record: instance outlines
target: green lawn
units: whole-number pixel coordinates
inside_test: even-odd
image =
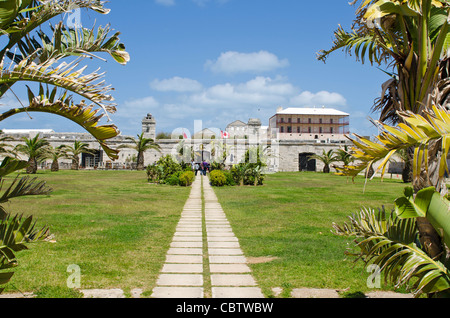
[[[6,292],[65,289],[68,276],[67,267],[73,264],[81,267],[81,288],[121,288],[128,292],[134,288],[142,288],[145,296],[150,294],[163,263],[183,207],[191,188],[147,184],[145,172],[127,171],[61,171],[57,173],[39,172],[37,176],[41,180],[46,180],[54,190],[50,196],[29,197],[15,199],[5,206],[11,212],[37,216],[39,226],[48,224],[56,242],[42,242],[29,245],[29,250],[18,253],[19,264]],[[355,185],[343,177],[318,173],[281,173],[267,176],[264,186],[254,187],[249,186],[214,188],[246,255],[252,260],[267,261],[251,265],[255,277],[267,296],[271,296],[271,287],[282,287],[286,297],[292,288],[306,287],[343,289],[350,288],[349,292],[367,291],[366,282],[368,275],[359,262],[355,267],[351,260],[345,260],[344,253],[348,240],[331,234],[332,222],[345,222],[347,216],[358,211],[360,207],[392,207],[393,200],[400,195],[404,185],[399,180],[372,181],[367,184],[365,193],[363,178],[357,179]],[[269,262],[263,257],[273,257]]]
[[[354,263],[352,258],[346,259],[344,251],[351,240],[332,234],[332,222],[341,223],[348,221],[347,217],[353,213],[358,212],[361,207],[379,208],[383,205],[388,209],[392,209],[395,198],[400,196],[405,185],[398,180],[385,179],[382,183],[379,179],[368,182],[364,192],[364,178],[357,178],[354,184],[345,178],[331,174],[299,172],[295,173],[280,173],[267,176],[264,186],[258,187],[230,187],[216,188],[216,193],[240,242],[246,256],[261,262],[268,258],[273,260],[250,265],[255,277],[267,296],[272,295],[271,287],[283,287],[285,297],[292,288],[308,287],[313,288],[330,288],[344,290],[349,288],[348,293],[353,293],[369,291],[365,283],[370,274],[365,271],[361,262]],[[382,288],[389,289],[388,285]]]
[[[13,200],[6,206],[8,211],[37,217],[39,227],[48,223],[57,243],[43,242],[29,245],[29,250],[18,253],[20,266],[16,268],[12,281],[5,292],[23,291],[35,291],[45,287],[65,289],[68,276],[67,267],[73,263],[81,267],[81,288],[122,288],[127,292],[134,288],[142,288],[146,294],[151,292],[163,263],[183,207],[189,194],[190,188],[148,184],[145,172],[129,171],[61,171],[56,173],[41,172],[37,175],[40,180],[45,180],[54,191],[50,196],[28,197]]]

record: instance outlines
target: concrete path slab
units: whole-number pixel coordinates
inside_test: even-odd
[[[165,263],[162,268],[152,295],[155,298],[202,298],[205,294],[210,295],[214,298],[261,298],[263,295],[252,275],[245,256],[220,204],[206,176],[195,178],[189,198],[186,202],[167,254]],[[210,286],[203,286],[207,280]],[[203,186],[203,200],[201,194],[202,184]],[[203,245],[203,240],[207,242],[206,246]],[[207,274],[203,271],[208,268]]]

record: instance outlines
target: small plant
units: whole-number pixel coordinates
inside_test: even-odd
[[[226,185],[227,180],[223,172],[219,170],[215,170],[210,173],[211,186],[222,186]]]
[[[182,173],[179,178],[179,184],[182,186],[190,186],[193,182],[195,177],[194,172],[190,171],[186,171]]]

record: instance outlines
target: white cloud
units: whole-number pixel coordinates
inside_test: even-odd
[[[251,53],[243,53],[232,51],[227,51],[229,52],[222,53],[217,60],[213,61],[210,60],[206,62],[205,67],[216,73],[221,73],[230,74],[247,72],[254,73],[258,73],[270,71],[290,65],[287,59],[280,60],[277,56],[272,53],[266,51],[262,51]]]
[[[199,93],[190,96],[190,103],[195,104],[209,106],[224,106],[238,108],[243,107],[243,105],[256,107],[261,106],[277,105],[288,101],[288,97],[295,93],[296,89],[292,84],[284,82],[279,79],[272,79],[268,77],[257,77],[247,82],[238,84],[227,83],[216,85],[206,89]]]
[[[151,96],[143,98],[125,101],[125,103],[119,107],[118,106],[117,117],[132,118],[139,116],[144,117],[146,113],[151,113],[154,109],[160,106],[160,104],[154,97]]]
[[[171,91],[180,92],[193,92],[198,91],[202,89],[202,85],[198,81],[187,78],[173,77],[173,78],[161,80],[156,79],[150,83],[150,87],[155,90],[165,92]]]
[[[347,102],[345,98],[340,94],[326,91],[322,91],[314,93],[308,91],[304,91],[298,95],[291,97],[290,102],[291,106],[305,107],[308,106],[345,106]]]
[[[203,86],[197,81],[190,79],[175,77],[170,79],[153,81],[151,86],[156,89],[176,92],[164,96],[164,102],[156,100],[153,96],[132,100],[125,102],[118,110],[127,118],[133,116],[140,120],[146,113],[152,113],[157,120],[157,126],[160,131],[169,131],[177,127],[191,127],[195,120],[202,120],[205,127],[224,127],[236,119],[246,121],[250,118],[256,117],[261,119],[266,125],[268,120],[275,112],[278,106],[289,107],[305,107],[320,106],[342,108],[347,108],[346,99],[340,94],[326,91],[312,92],[301,90],[284,77],[272,77],[256,76],[247,81],[234,83],[227,82],[207,87]]]
[[[171,6],[175,5],[175,0],[155,0],[155,3],[158,4],[166,6]]]

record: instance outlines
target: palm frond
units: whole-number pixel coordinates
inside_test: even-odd
[[[403,119],[405,123],[401,123],[396,127],[392,127],[386,124],[382,124],[378,122],[373,122],[381,128],[381,133],[376,138],[375,142],[363,137],[356,135],[357,139],[350,139],[355,146],[352,149],[354,158],[359,161],[357,165],[348,167],[343,173],[352,176],[356,175],[370,165],[381,160],[381,162],[377,169],[383,175],[387,164],[392,156],[400,149],[415,147],[415,154],[413,164],[413,177],[417,178],[420,173],[428,169],[428,148],[432,141],[440,140],[441,144],[440,148],[441,154],[439,162],[439,178],[442,180],[448,169],[446,158],[450,149],[450,116],[444,108],[440,107],[434,106],[431,110],[425,112],[424,116],[418,115],[411,112],[402,112],[398,115]]]
[[[332,224],[336,235],[356,237],[355,242],[361,252],[355,253],[347,251],[348,255],[356,256],[364,261],[365,265],[375,264],[384,272],[386,281],[392,281],[396,287],[405,286],[411,289],[416,297],[423,293],[431,293],[447,291],[450,287],[450,278],[448,270],[441,262],[432,259],[416,245],[417,227],[414,219],[400,219],[393,213],[387,214],[383,210],[377,211],[370,209],[362,209],[359,214],[354,214],[349,218],[350,222],[342,225]]]
[[[56,96],[56,87],[52,91],[46,90],[46,92],[41,84],[40,89],[40,94],[36,96],[30,89],[28,89],[29,107],[13,109],[0,115],[0,121],[15,114],[25,112],[43,112],[58,115],[66,118],[78,124],[95,137],[110,159],[118,159],[118,151],[109,147],[105,142],[109,139],[115,137],[120,133],[115,125],[99,125],[100,120],[103,118],[104,114],[98,115],[99,109],[94,109],[94,105],[87,105],[82,102],[76,105],[72,100],[72,96],[67,96],[65,92],[58,99]]]
[[[33,195],[46,195],[52,192],[52,188],[48,188],[45,181],[36,182],[37,178],[30,179],[28,176],[20,178],[17,176],[11,184],[4,192],[0,197],[0,204],[7,202],[11,199],[17,197]],[[4,183],[4,179],[0,184],[0,190],[2,190]]]
[[[61,21],[55,27],[51,26],[53,33],[52,40],[41,30],[37,32],[41,42],[38,42],[34,37],[26,41],[22,40],[18,43],[20,50],[20,54],[13,53],[12,51],[7,52],[8,57],[18,63],[28,56],[36,56],[38,60],[42,63],[53,58],[60,58],[70,56],[89,56],[98,57],[94,53],[107,53],[113,57],[118,63],[125,64],[130,60],[130,56],[125,50],[125,46],[120,42],[119,38],[120,32],[117,32],[110,36],[111,30],[109,25],[104,27],[100,26],[97,30],[84,28],[66,28]]]
[[[93,102],[103,108],[107,112],[115,112],[116,108],[112,101],[114,100],[112,96],[107,94],[111,90],[111,86],[105,86],[103,81],[98,81],[102,79],[104,74],[99,74],[95,71],[87,75],[83,74],[86,67],[75,70],[80,64],[76,60],[70,63],[60,62],[58,57],[39,64],[34,63],[31,58],[24,59],[11,69],[4,69],[2,64],[2,70],[0,74],[0,85],[5,85],[10,87],[15,83],[19,81],[26,81],[37,82],[54,86],[70,91],[83,97]]]

